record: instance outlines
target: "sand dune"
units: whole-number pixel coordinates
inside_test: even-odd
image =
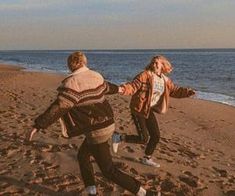
[[[134,176],[142,182],[144,186],[160,191],[164,195],[216,195],[235,195],[235,111],[234,107],[212,102],[194,99],[172,99],[170,108],[167,114],[158,116],[161,129],[161,140],[154,154],[154,158],[161,164],[160,169],[142,165],[141,160],[144,149],[144,145],[121,144],[119,153],[114,155],[114,160],[118,167]],[[85,195],[78,164],[76,158],[77,151],[84,137],[82,136],[68,140],[61,137],[60,127],[58,123],[36,135],[32,144],[24,145],[24,132],[32,127],[34,118],[46,109],[56,96],[56,88],[64,77],[63,75],[22,71],[19,67],[10,67],[6,65],[0,65],[0,184],[0,195]],[[108,97],[114,109],[117,128],[119,132],[135,133],[134,125],[129,112],[129,97],[116,95]],[[97,184],[99,195],[132,195],[104,178],[94,162]]]

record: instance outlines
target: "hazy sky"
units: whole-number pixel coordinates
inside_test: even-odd
[[[102,49],[159,48],[235,48],[235,0],[0,0],[0,50],[11,49]]]

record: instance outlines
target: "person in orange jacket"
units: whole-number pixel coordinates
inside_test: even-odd
[[[170,78],[165,75],[169,74],[173,69],[171,64],[167,58],[161,55],[153,57],[150,62],[143,71],[136,76],[132,81],[119,86],[119,93],[123,95],[132,95],[130,105],[131,115],[134,121],[138,135],[132,135],[122,134],[115,132],[112,137],[113,147],[113,151],[117,154],[119,142],[146,144],[145,154],[142,160],[144,164],[156,167],[160,167],[160,164],[155,162],[152,158],[152,155],[158,143],[160,138],[160,134],[158,122],[156,114],[165,114],[169,106],[169,101],[170,97],[178,98],[182,98],[189,97],[195,94],[195,91],[189,88],[180,87],[174,84]]]

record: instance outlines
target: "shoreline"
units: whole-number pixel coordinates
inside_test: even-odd
[[[12,65],[8,64],[0,63],[0,71],[17,71],[27,69],[23,67],[18,65]]]
[[[144,152],[144,145],[122,143],[118,154],[113,154],[113,159],[120,169],[131,174],[141,181],[144,187],[150,187],[155,190],[160,185],[163,194],[177,194],[206,196],[227,194],[235,190],[235,148],[235,124],[234,120],[235,108],[224,104],[219,104],[215,102],[196,99],[175,99],[171,98],[169,111],[164,115],[157,115],[159,122],[161,138],[152,157],[161,164],[161,168],[154,168],[143,165],[140,161]],[[65,76],[57,74],[23,71],[19,68],[7,70],[6,65],[2,70],[0,65],[0,152],[0,194],[41,195],[66,194],[71,195],[84,194],[84,187],[76,158],[78,149],[84,137],[75,137],[68,140],[61,137],[61,129],[59,123],[55,123],[46,130],[38,132],[31,145],[24,145],[25,131],[32,128],[34,119],[47,108],[57,95],[56,89]],[[135,127],[131,118],[129,107],[130,97],[116,95],[106,96],[113,108],[117,131],[129,134],[136,134]],[[96,179],[99,194],[114,192],[120,195],[129,194],[119,187],[108,182],[101,174],[96,164],[93,164],[96,174]]]
[[[18,65],[4,64],[0,63],[0,71],[21,71],[19,70],[26,72],[38,73],[47,74],[51,74],[63,76],[64,76],[68,75],[65,73],[53,71],[34,70],[28,69],[22,66]],[[192,99],[194,99],[206,101],[212,102],[216,103],[230,106],[235,108],[235,103],[231,103],[224,101],[220,100],[208,99],[200,95],[202,97],[198,97],[199,95]],[[222,94],[210,92],[199,91],[195,91],[199,94],[205,94],[209,95],[213,94],[214,96],[218,95],[220,97],[225,97],[235,99],[235,98],[229,95]]]

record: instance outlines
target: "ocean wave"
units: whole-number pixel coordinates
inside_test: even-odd
[[[24,64],[24,63],[17,59],[11,59],[7,60],[3,59],[0,59],[0,63],[4,64],[13,65],[19,65],[23,67],[25,66],[23,66]]]
[[[222,103],[228,105],[235,106],[235,97],[233,97],[226,95],[217,93],[207,92],[198,91],[197,90],[196,95],[197,93],[196,98],[199,99],[211,101]]]

